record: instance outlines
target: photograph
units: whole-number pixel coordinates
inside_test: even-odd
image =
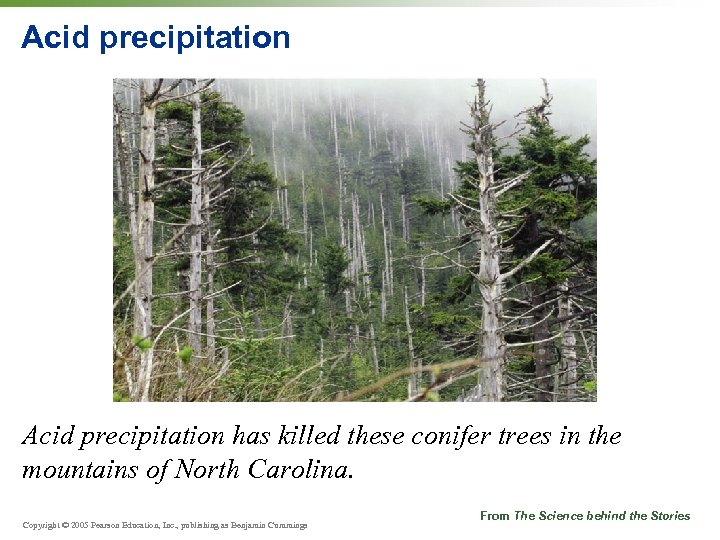
[[[593,402],[598,400],[597,314],[597,92],[595,79],[162,79],[114,79],[113,85],[113,402],[303,402],[308,401]]]
[[[559,540],[626,538],[709,540],[716,537],[717,437],[714,394],[698,389],[676,394],[687,380],[720,380],[708,343],[718,321],[713,259],[718,195],[713,165],[720,121],[714,66],[720,3],[672,0],[128,0],[89,1],[0,0],[0,39],[6,82],[0,86],[3,109],[3,265],[7,429],[3,430],[1,538],[22,539],[52,532],[53,540],[238,539],[320,540],[533,538]]]

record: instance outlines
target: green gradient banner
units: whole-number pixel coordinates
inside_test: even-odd
[[[705,4],[702,0],[527,0],[67,0],[63,1],[41,0],[0,0],[0,7],[618,7],[625,6],[629,7],[687,5]]]

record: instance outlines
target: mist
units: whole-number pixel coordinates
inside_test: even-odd
[[[359,122],[364,118],[410,133],[414,151],[422,143],[415,135],[423,129],[442,139],[453,159],[466,159],[467,136],[460,130],[469,118],[469,105],[475,97],[474,79],[394,79],[256,80],[241,80],[221,80],[217,82],[218,88],[244,111],[250,133],[266,129],[269,120],[279,127],[295,121],[304,106],[306,111],[329,110],[332,106],[352,108]],[[596,81],[591,79],[549,79],[548,84],[552,97],[550,121],[557,131],[575,138],[588,134],[592,140],[587,150],[594,158],[596,152],[596,119],[597,97]],[[492,104],[492,121],[497,124],[496,135],[502,137],[521,129],[522,111],[539,103],[544,91],[541,79],[488,79],[485,93]]]

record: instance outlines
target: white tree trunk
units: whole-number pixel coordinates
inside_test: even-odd
[[[115,95],[113,95],[113,106],[114,130],[115,136],[114,141],[115,145],[116,185],[115,199],[121,208],[125,203],[124,188],[124,183],[128,181],[126,170],[126,147],[124,139],[125,134],[124,125],[122,121],[122,111]]]
[[[201,99],[199,89],[199,82],[196,78],[193,82],[193,92],[189,97],[192,108],[192,159],[191,163],[192,171],[191,187],[190,218],[191,224],[189,282],[189,295],[190,309],[188,323],[188,339],[195,358],[201,355],[201,332],[202,328],[201,301],[202,231],[201,208],[203,199],[202,194],[202,148],[201,125]]]
[[[568,319],[573,315],[571,298],[568,292],[569,287],[567,279],[559,286],[562,294],[558,301],[558,316],[561,321],[561,372],[560,383],[564,388],[567,400],[571,401],[575,399],[577,388],[577,355],[576,344],[577,342],[575,333],[572,329],[572,320]]]
[[[407,201],[405,195],[401,195],[401,208],[402,230],[402,236],[404,241],[408,244],[410,237],[410,233],[409,220],[407,210]]]
[[[421,254],[420,261],[420,270],[421,282],[420,295],[421,305],[424,307],[426,303],[426,273],[425,264],[426,256]],[[424,248],[421,243],[421,249],[425,249]]]
[[[404,306],[408,348],[408,365],[411,370],[422,367],[420,363],[416,364],[413,341],[413,332],[410,320],[408,300],[407,287],[404,287]],[[418,395],[421,378],[421,374],[418,370],[410,374],[408,385],[408,398],[413,398],[411,397]]]
[[[383,239],[385,263],[385,267],[384,274],[385,278],[384,287],[386,298],[391,298],[393,295],[393,272],[392,255],[390,235],[386,225],[385,214],[385,210],[382,193],[380,195],[381,216],[383,229]]]
[[[211,230],[208,235],[208,242],[206,246],[208,252],[206,256],[207,287],[206,288],[207,293],[206,308],[206,332],[207,336],[206,343],[206,356],[211,363],[215,360],[216,344],[215,333],[216,331],[214,313],[214,277],[215,273],[214,252],[213,254],[214,245]]]
[[[381,309],[381,322],[384,322],[387,314],[387,305],[386,282],[386,275],[383,271],[382,278],[381,291],[380,295]]]
[[[373,322],[370,322],[370,326],[369,331],[370,333],[371,347],[373,362],[374,372],[377,377],[379,374],[379,362],[377,348],[375,330]]]
[[[210,204],[210,187],[207,185],[203,185],[203,216],[204,221],[203,226],[205,241],[206,292],[205,296],[206,300],[206,355],[210,363],[215,361],[216,348],[216,344],[215,331],[216,333],[214,302],[214,295],[215,289],[214,285],[215,271],[214,251],[215,247],[215,236],[212,231],[211,227],[212,221],[212,212]]]
[[[302,200],[303,226],[303,230],[305,245],[308,246],[308,218],[307,195],[306,190],[304,170],[302,170],[301,173]],[[310,254],[312,251],[310,247]]]
[[[502,278],[499,265],[499,234],[497,229],[496,202],[493,187],[495,182],[492,151],[494,142],[487,104],[485,100],[485,84],[483,80],[477,80],[478,94],[474,103],[471,107],[471,114],[473,121],[473,148],[478,169],[478,211],[479,222],[477,229],[480,242],[480,258],[478,272],[476,278],[481,297],[482,312],[481,353],[479,376],[481,401],[502,401],[504,394],[504,364],[506,347],[500,325],[502,314]]]
[[[140,84],[140,102],[141,108],[139,172],[138,178],[137,243],[134,250],[135,266],[135,309],[134,326],[136,337],[153,341],[152,322],[153,264],[154,197],[155,179],[154,161],[155,157],[155,134],[156,104],[155,100],[161,81],[145,79]],[[133,400],[148,401],[153,364],[154,342],[150,347],[141,349],[136,386],[134,387]]]

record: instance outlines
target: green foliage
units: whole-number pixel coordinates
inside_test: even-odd
[[[427,190],[429,187],[428,162],[422,157],[417,155],[411,155],[401,164],[400,173],[399,192],[407,197],[421,191]]]
[[[515,356],[507,362],[507,368],[509,372],[532,374],[535,370],[535,364],[533,356],[520,354]]]
[[[371,169],[371,185],[375,185],[384,186],[387,191],[399,182],[399,173],[397,164],[394,156],[389,149],[384,149],[376,153],[373,157],[370,165]]]
[[[559,284],[574,274],[567,269],[568,263],[566,260],[556,257],[549,253],[542,253],[525,267],[525,275],[526,279],[533,280],[539,278],[542,284],[546,287]]]
[[[560,192],[551,190],[539,193],[535,199],[535,209],[549,221],[561,226],[569,226],[577,217],[577,202],[573,195],[567,192]]]
[[[152,348],[153,344],[152,340],[138,336],[134,336],[132,340],[132,344],[137,347],[141,350],[144,351]]]
[[[417,196],[412,199],[429,215],[442,215],[447,213],[454,207],[454,201],[447,199],[438,199],[422,196]]]
[[[472,290],[472,286],[474,282],[474,278],[468,271],[459,275],[451,277],[449,283],[447,290],[447,300],[453,304],[460,303],[470,296]]]
[[[225,193],[213,211],[212,230],[217,231],[221,252],[216,280],[236,284],[230,292],[235,301],[247,301],[252,305],[260,295],[286,293],[297,276],[297,271],[283,259],[283,254],[295,253],[299,241],[277,222],[271,214],[272,195],[276,190],[277,182],[267,163],[255,161],[250,150],[250,140],[245,131],[245,116],[236,106],[224,100],[219,92],[205,92],[201,97],[201,123],[203,147],[208,149],[203,153],[203,163],[212,165],[215,173],[222,175],[218,185],[214,187],[215,193]],[[158,157],[162,159],[164,168],[178,167],[185,168],[190,166],[191,107],[188,103],[169,101],[158,108],[158,121],[167,124],[170,137],[169,144],[158,148]],[[189,219],[189,187],[187,182],[172,182],[172,177],[185,172],[160,174],[159,182],[170,182],[159,194],[156,205],[157,212],[166,221],[184,223]],[[181,281],[189,265],[189,258],[184,256],[175,260],[173,271]]]
[[[508,178],[529,171],[531,175],[516,190],[512,190],[501,205],[501,210],[509,208],[522,208],[524,217],[517,228],[506,233],[514,239],[513,249],[517,257],[524,257],[536,249],[548,238],[555,237],[557,246],[558,240],[565,241],[564,236],[556,234],[567,229],[594,210],[596,193],[596,163],[583,151],[590,141],[586,135],[572,142],[569,136],[557,134],[550,124],[530,115],[527,120],[530,128],[528,135],[518,138],[519,148],[516,154],[499,156],[498,169],[502,172],[499,179]],[[550,271],[558,271],[554,265],[546,265]],[[558,282],[553,276],[546,276],[549,282]],[[532,270],[527,271],[538,272],[539,266]]]
[[[277,341],[271,337],[259,338],[242,338],[237,336],[222,339],[222,345],[229,347],[232,360],[227,376],[221,382],[222,389],[228,400],[237,401],[265,401],[305,399],[298,396],[317,382],[317,371],[308,370],[304,377],[305,366],[299,361],[290,365],[286,364],[284,359],[278,355]]]
[[[156,120],[174,120],[186,123],[190,123],[192,119],[192,108],[188,102],[170,101],[162,104],[158,107],[156,115]]]
[[[184,346],[177,354],[178,358],[184,363],[186,363],[190,361],[193,355],[193,351],[192,347],[188,346]]]
[[[428,401],[432,402],[436,402],[440,401],[440,396],[437,392],[431,391],[425,393],[425,399]]]
[[[433,328],[439,333],[446,333],[455,330],[455,331],[468,322],[468,316],[454,314],[442,311],[433,311],[429,317],[429,321]]]
[[[448,138],[441,124],[434,135],[418,132],[416,124],[393,124],[393,112],[365,113],[365,103],[314,94],[304,101],[273,83],[248,82],[246,91],[234,95],[248,106],[246,115],[216,92],[202,95],[202,134],[204,150],[203,162],[225,176],[212,183],[213,195],[225,194],[214,201],[208,229],[215,240],[214,290],[228,289],[215,298],[217,344],[214,360],[188,346],[176,352],[176,339],[187,340],[185,334],[169,328],[161,342],[135,337],[127,359],[116,361],[116,400],[122,400],[126,384],[120,361],[137,362],[138,351],[155,347],[156,370],[163,375],[153,379],[153,399],[264,401],[279,400],[333,400],[409,366],[408,337],[402,291],[407,286],[415,357],[427,367],[476,356],[481,318],[475,275],[478,269],[477,236],[462,226],[477,226],[477,163],[473,160],[456,164],[456,195],[464,204],[440,196],[448,187],[447,157],[461,144]],[[496,208],[516,215],[502,234],[502,271],[521,260],[547,240],[553,239],[552,247],[507,282],[506,293],[522,307],[544,294],[550,298],[557,283],[594,272],[595,233],[594,162],[583,153],[587,139],[572,140],[544,125],[533,126],[513,147],[495,149],[496,177],[499,182],[531,170],[528,180],[500,196]],[[156,150],[162,168],[157,177],[155,247],[165,244],[189,217],[189,184],[186,172],[166,169],[190,167],[191,107],[185,102],[168,102],[158,107],[158,139],[170,141]],[[178,255],[157,257],[153,270],[153,323],[162,326],[187,309],[188,236],[185,232],[167,250]],[[126,208],[115,207],[113,254],[116,299],[134,278],[134,263]],[[351,197],[358,200],[368,271],[356,282],[348,277],[349,255],[357,253],[352,229]],[[478,382],[470,375],[436,392],[426,371],[418,377],[428,401],[451,400]],[[363,396],[362,400],[401,401],[407,399],[408,379],[403,376]],[[506,367],[515,377],[530,379],[534,370],[533,351],[516,349]],[[394,294],[384,290],[386,312],[381,315],[381,288],[385,278],[384,224],[393,253]],[[132,294],[114,313],[124,343],[132,333]],[[339,174],[342,178],[347,246],[339,245]],[[279,223],[279,202],[286,200],[290,210],[290,225]],[[402,210],[407,210],[411,237],[402,238]],[[336,112],[338,161],[329,104]],[[508,342],[528,341],[528,331],[509,336]],[[590,392],[584,381],[588,375],[578,368],[580,385]],[[307,231],[304,235],[303,201],[307,202]],[[182,316],[173,326],[182,327],[188,320]],[[186,366],[176,378],[178,360]],[[369,278],[369,295],[365,291],[364,277]],[[437,366],[435,378],[446,372]],[[536,278],[529,286],[517,283]],[[421,278],[425,295],[420,303]],[[408,204],[401,209],[401,195]]]
[[[569,136],[558,134],[547,121],[547,115],[529,115],[527,119],[528,132],[517,139],[517,147],[493,148],[495,182],[501,187],[522,175],[524,179],[502,192],[495,204],[497,225],[501,232],[501,271],[512,268],[533,254],[534,259],[506,281],[505,287],[511,291],[520,306],[537,307],[536,311],[530,310],[517,331],[507,330],[506,339],[510,342],[534,341],[536,333],[556,325],[546,301],[556,295],[558,285],[568,282],[572,288],[582,279],[590,282],[595,272],[595,254],[596,162],[584,151],[590,140],[586,135],[573,140]],[[472,300],[477,307],[474,283],[481,256],[477,234],[485,225],[480,221],[478,166],[476,159],[456,163],[455,172],[460,182],[452,198],[441,200],[417,195],[414,199],[427,215],[441,215],[454,208],[469,231],[460,237],[456,251],[449,250],[467,269],[449,276],[443,295],[436,295],[444,307],[426,319],[425,324],[443,341],[450,341],[462,331],[471,331],[479,326],[454,314],[454,307]],[[533,353],[518,355],[507,363],[508,371],[520,374],[534,374],[536,367]],[[552,242],[539,255],[538,251],[548,240]],[[546,316],[550,319],[543,326],[538,322]],[[589,283],[584,290],[593,291]]]
[[[346,249],[335,241],[327,240],[322,245],[318,258],[321,275],[321,279],[326,288],[328,295],[332,298],[336,297],[349,283],[343,274],[347,268],[350,261],[347,256]]]
[[[254,365],[248,363],[236,365],[232,368],[222,382],[222,387],[232,401],[274,401],[281,399],[293,400],[296,396],[290,390],[289,382],[298,374],[298,366],[285,366],[287,367]]]

